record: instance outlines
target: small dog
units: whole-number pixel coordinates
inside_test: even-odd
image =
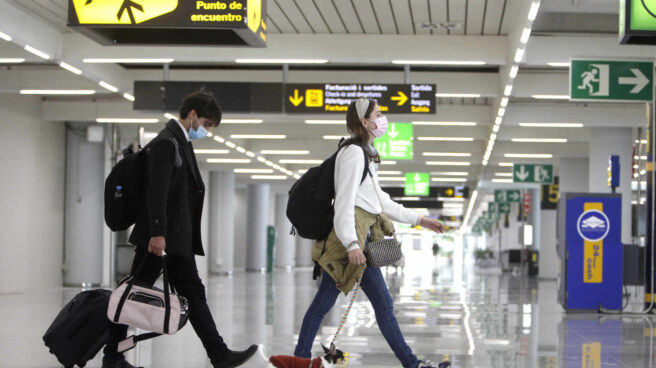
[[[326,354],[322,357],[311,359],[279,355],[267,358],[265,354],[263,345],[260,345],[259,352],[263,359],[268,363],[266,368],[334,368],[338,366],[345,366],[347,363],[347,359],[344,352],[336,348],[332,343],[330,349],[322,345],[323,349]]]

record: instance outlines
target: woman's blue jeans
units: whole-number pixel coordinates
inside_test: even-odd
[[[367,267],[361,282],[361,287],[373,306],[375,312],[377,323],[384,337],[404,368],[415,368],[419,362],[406,342],[403,336],[393,312],[393,300],[390,294],[380,269]],[[322,320],[326,314],[334,305],[338,296],[341,291],[336,288],[334,280],[324,272],[321,281],[319,289],[305,315],[302,325],[294,355],[303,358],[311,358],[311,352],[312,346],[321,324]]]

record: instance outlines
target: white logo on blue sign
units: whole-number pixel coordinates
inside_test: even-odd
[[[610,229],[610,222],[607,216],[602,212],[598,210],[589,210],[581,214],[577,222],[577,231],[582,238],[590,242],[598,242],[606,238]]]

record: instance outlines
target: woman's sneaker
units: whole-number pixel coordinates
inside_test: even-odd
[[[417,368],[447,368],[451,367],[451,362],[447,361],[442,362],[440,363],[436,363],[429,361],[419,361]]]

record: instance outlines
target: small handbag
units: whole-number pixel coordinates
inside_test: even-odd
[[[367,261],[367,265],[370,267],[378,268],[392,265],[398,262],[403,256],[400,242],[394,237],[387,237],[377,241],[367,243],[365,250],[365,254]],[[378,199],[382,209],[383,207],[382,202],[378,193],[376,182],[374,181],[373,176],[370,175]]]
[[[163,268],[164,290],[155,287],[135,279],[134,275],[128,277],[121,281],[118,286],[112,293],[107,311],[107,316],[113,323],[133,326],[157,334],[174,334],[184,327],[188,320],[188,304],[187,299],[175,293],[169,283],[166,258],[163,256]],[[168,291],[170,286],[173,292]]]

